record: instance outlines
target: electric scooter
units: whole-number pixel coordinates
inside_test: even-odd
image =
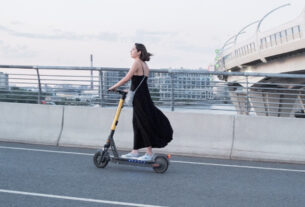
[[[167,171],[169,164],[170,155],[154,155],[151,161],[147,161],[139,160],[136,158],[124,158],[120,157],[118,152],[113,138],[118,121],[121,111],[124,106],[124,102],[127,94],[127,92],[122,90],[116,90],[115,92],[119,93],[121,96],[118,107],[117,108],[114,119],[112,123],[111,130],[110,134],[103,149],[98,150],[94,155],[93,160],[94,163],[97,168],[105,168],[109,162],[113,162],[119,164],[123,164],[135,166],[148,167],[152,167],[155,172],[158,173],[163,173]],[[110,155],[109,150],[110,147],[113,155]]]

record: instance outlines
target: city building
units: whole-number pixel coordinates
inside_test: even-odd
[[[173,93],[174,100],[178,101],[182,101],[189,102],[187,101],[206,100],[213,99],[213,90],[210,84],[211,80],[211,75],[200,74],[193,71],[188,73],[187,70],[180,71],[174,69],[172,73],[164,73],[152,72],[149,80],[149,84],[151,89],[152,97],[157,96],[160,101],[170,101]],[[202,69],[197,72],[203,71],[207,71]]]
[[[3,89],[8,90],[9,86],[9,78],[8,74],[6,74],[2,72],[0,72],[0,88]]]

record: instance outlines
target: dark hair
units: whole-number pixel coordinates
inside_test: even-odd
[[[147,52],[146,48],[143,44],[137,43],[135,43],[135,46],[138,52],[141,51],[140,58],[142,61],[148,61],[150,60],[150,56],[152,56],[152,54],[148,52]]]

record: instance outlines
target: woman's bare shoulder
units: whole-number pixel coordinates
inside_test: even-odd
[[[134,60],[133,65],[131,66],[139,68],[141,67],[141,61],[139,60]]]

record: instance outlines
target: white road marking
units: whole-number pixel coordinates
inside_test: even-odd
[[[305,170],[292,169],[284,168],[279,168],[261,167],[255,166],[235,165],[225,164],[209,163],[199,162],[179,161],[172,160],[169,162],[175,163],[186,164],[195,165],[212,166],[225,167],[238,168],[255,169],[266,170],[279,171],[292,172],[296,172],[305,173]],[[0,146],[0,148],[4,149],[21,150],[29,151],[44,152],[51,153],[66,154],[79,155],[92,156],[94,155],[90,153],[86,153],[72,152],[66,151],[46,150],[38,149],[26,148],[12,147],[4,146]]]
[[[221,164],[211,163],[195,162],[181,161],[172,161],[170,162],[179,163],[188,164],[197,165],[214,166],[226,167],[237,168],[255,169],[266,170],[280,171],[293,172],[298,172],[305,173],[305,170],[290,169],[284,168],[278,168],[262,167],[254,166],[236,165]]]
[[[21,150],[29,151],[42,152],[56,153],[61,154],[67,154],[80,155],[93,156],[93,154],[89,153],[80,153],[76,152],[62,151],[46,150],[39,149],[27,148],[11,147],[4,146],[0,146],[0,150],[1,148],[4,149]]]
[[[94,199],[86,198],[74,197],[68,196],[64,196],[48,194],[35,193],[31,192],[17,191],[12,190],[0,189],[0,193],[4,193],[22,195],[40,197],[51,198],[68,200],[81,201],[85,202],[98,203],[108,204],[125,206],[144,207],[162,207],[164,206],[151,205],[143,204],[131,203],[114,201],[104,200]]]

